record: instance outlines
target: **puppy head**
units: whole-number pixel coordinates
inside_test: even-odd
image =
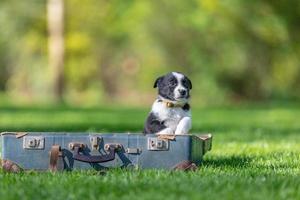
[[[158,92],[160,96],[164,98],[172,101],[176,101],[183,102],[188,100],[190,96],[190,91],[192,88],[192,84],[189,78],[183,74],[178,72],[172,72],[160,77],[156,80],[154,84],[154,88],[158,87]]]

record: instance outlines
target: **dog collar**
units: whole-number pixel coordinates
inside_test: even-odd
[[[164,102],[166,106],[170,108],[177,107],[183,107],[184,105],[179,104],[175,104],[171,102]]]
[[[182,104],[176,104],[172,102],[163,100],[162,99],[158,99],[158,102],[162,102],[163,103],[169,108],[179,107],[184,109],[185,110],[189,110],[190,107],[188,103]]]

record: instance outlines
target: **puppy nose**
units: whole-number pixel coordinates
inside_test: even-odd
[[[186,90],[179,90],[180,95],[184,96],[185,94],[186,96]]]

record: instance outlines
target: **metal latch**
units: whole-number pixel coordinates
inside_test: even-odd
[[[127,148],[126,151],[126,153],[131,154],[139,154],[143,151],[142,150],[141,148]]]
[[[90,138],[91,148],[93,150],[99,150],[100,142],[101,144],[102,137],[95,136],[91,136]]]
[[[158,138],[152,137],[150,138],[148,138],[148,150],[157,151],[167,151],[169,148],[169,141],[167,140],[163,140]]]
[[[23,148],[26,149],[44,149],[45,145],[45,138],[41,136],[25,136],[23,140]]]

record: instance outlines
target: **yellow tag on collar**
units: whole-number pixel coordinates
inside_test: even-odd
[[[168,102],[166,103],[167,107],[171,108],[174,107],[174,104],[170,102]]]

